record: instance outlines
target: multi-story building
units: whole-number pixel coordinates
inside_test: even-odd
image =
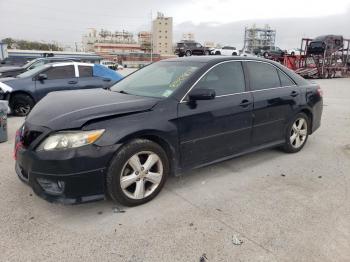
[[[258,49],[266,46],[270,47],[275,46],[275,42],[276,30],[271,29],[269,25],[265,25],[265,27],[263,28],[259,28],[254,25],[250,28],[246,27],[245,29],[244,44],[244,49],[246,49],[252,52],[256,49]]]
[[[165,17],[163,13],[158,12],[157,17],[153,22],[152,30],[153,34],[152,33],[153,41],[153,52],[157,54],[164,55],[173,55],[173,18],[171,17]]]

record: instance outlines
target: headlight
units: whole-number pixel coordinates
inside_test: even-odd
[[[59,150],[66,149],[75,148],[91,144],[98,140],[106,130],[102,129],[101,130],[83,131],[73,131],[59,132],[50,136],[43,141],[38,148],[37,151],[42,151]]]

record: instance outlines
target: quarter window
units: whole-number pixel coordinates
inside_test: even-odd
[[[75,76],[75,72],[73,64],[68,66],[64,66],[52,67],[45,72],[43,72],[47,75],[47,79],[49,80],[58,79],[70,78],[74,78]]]
[[[217,96],[230,94],[244,92],[245,90],[245,84],[244,75],[242,67],[241,62],[228,62],[219,65],[215,67],[211,70],[198,82],[194,88],[203,88],[214,89]]]
[[[79,70],[79,77],[92,77],[93,75],[93,67],[91,66],[78,66]]]
[[[287,86],[292,86],[296,84],[292,81],[292,80],[279,70],[278,69],[278,73],[281,81],[281,85],[282,87]]]
[[[280,82],[278,74],[276,68],[269,64],[260,62],[247,62],[247,67],[249,72],[250,86],[252,90],[259,90],[280,87]]]

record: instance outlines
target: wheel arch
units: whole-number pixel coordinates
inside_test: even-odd
[[[13,91],[9,94],[8,99],[10,105],[11,105],[13,97],[20,94],[27,95],[34,101],[35,104],[36,102],[36,101],[31,93],[26,91],[21,90],[19,91]]]
[[[141,131],[130,134],[121,139],[120,139],[118,143],[125,144],[126,144],[135,139],[146,139],[151,141],[157,144],[162,147],[165,152],[166,153],[169,160],[170,174],[172,175],[176,174],[176,171],[178,167],[178,152],[177,148],[173,145],[172,144],[166,136],[166,135],[159,131],[155,130],[143,130],[145,131]]]
[[[311,110],[307,108],[305,108],[301,109],[298,113],[304,113],[309,119],[309,123],[310,127],[309,130],[309,134],[313,133],[312,132],[313,116],[313,114]]]

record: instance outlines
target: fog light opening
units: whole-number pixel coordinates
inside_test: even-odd
[[[52,195],[62,195],[64,191],[65,187],[65,182],[63,181],[53,181],[48,179],[42,178],[37,178],[37,180],[40,185],[45,192]]]

